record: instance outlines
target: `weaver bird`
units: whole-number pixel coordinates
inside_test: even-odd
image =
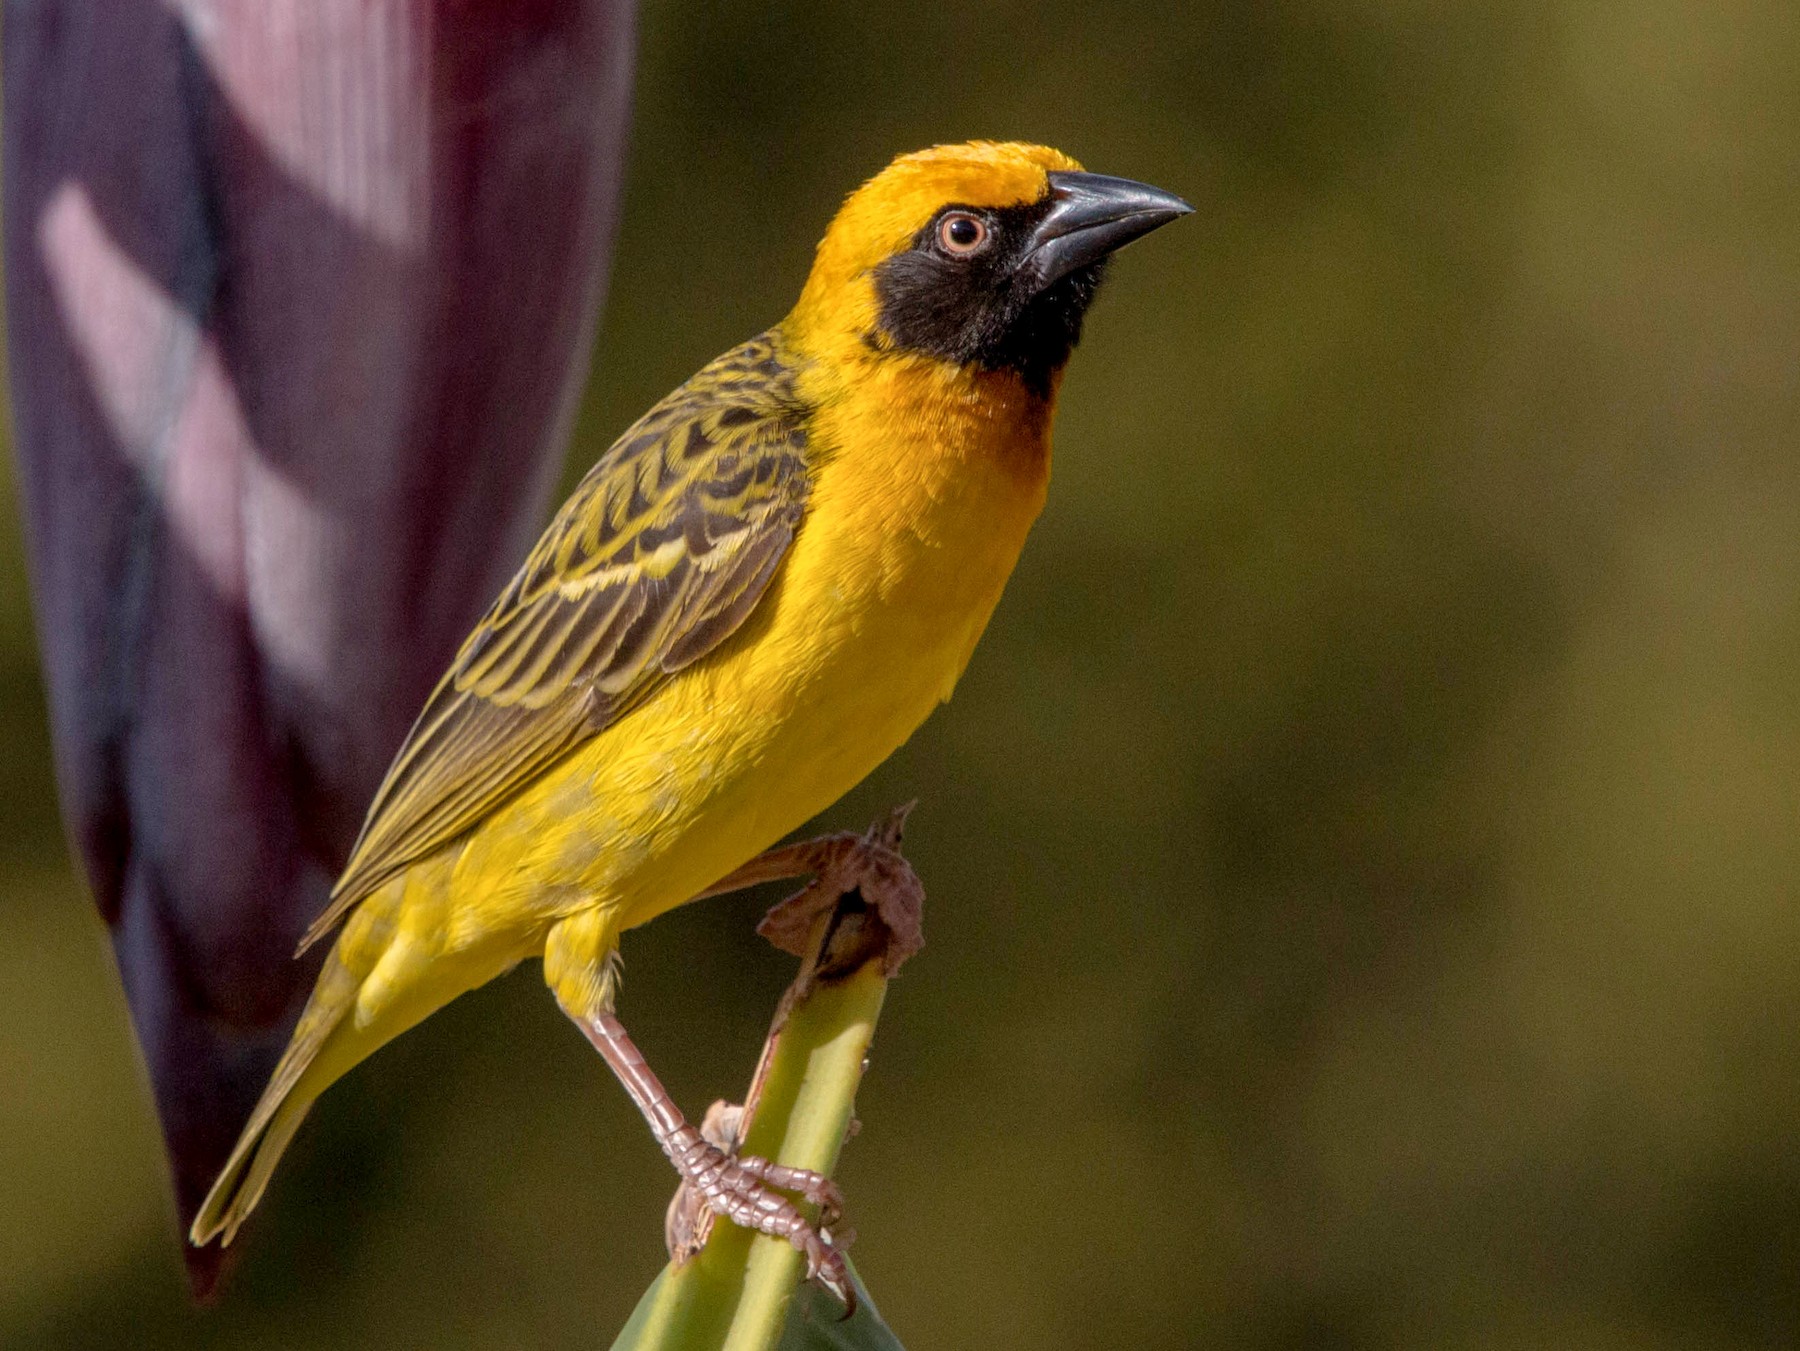
[[[891,753],[953,691],[1046,497],[1055,392],[1110,253],[1191,208],[1147,185],[1083,172],[1072,159],[1042,146],[972,142],[903,156],[849,197],[825,234],[797,306],[777,326],[713,361],[634,424],[591,469],[456,658],[394,760],[340,881],[302,946],[343,925],[287,1051],[189,1233],[195,1245],[235,1235],[313,1100],[360,1060],[452,999],[535,955],[556,998],[626,1084],[676,1168],[719,1215],[792,1240],[816,1277],[842,1292],[844,1267],[828,1236],[775,1189],[829,1197],[824,1178],[722,1154],[681,1117],[612,1012],[619,935],[702,893],[842,795]]]

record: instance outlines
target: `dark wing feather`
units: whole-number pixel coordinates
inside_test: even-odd
[[[303,948],[328,932],[355,903],[407,866],[452,842],[547,768],[641,702],[668,676],[704,656],[738,628],[764,593],[800,522],[807,493],[804,420],[790,370],[767,334],[719,358],[647,414],[599,460],[555,518],[522,568],[469,638],[428,702],[388,772],[329,907],[306,933]]]

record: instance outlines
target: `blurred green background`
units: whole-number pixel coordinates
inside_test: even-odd
[[[916,794],[911,851],[929,887],[928,947],[892,991],[844,1168],[862,1272],[912,1348],[1751,1347],[1800,1342],[1800,456],[1800,21],[1791,3],[1050,3],[647,4],[624,232],[571,474],[662,391],[787,308],[835,202],[897,151],[968,136],[1028,137],[1185,194],[1200,211],[1121,258],[1066,383],[1051,504],[958,698],[827,821],[850,827]],[[221,1308],[198,1316],[184,1302],[155,1129],[106,943],[60,840],[15,518],[7,502],[0,566],[0,1345],[25,1348],[604,1347],[659,1264],[669,1172],[623,1095],[527,970],[469,997],[377,1057],[325,1097],[282,1173]],[[740,1093],[789,963],[752,936],[764,897],[708,902],[630,935],[622,1012],[686,1107]]]

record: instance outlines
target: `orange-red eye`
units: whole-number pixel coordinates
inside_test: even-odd
[[[940,223],[937,236],[944,249],[953,254],[970,254],[982,247],[989,237],[988,227],[979,217],[965,212],[953,212],[946,215]]]

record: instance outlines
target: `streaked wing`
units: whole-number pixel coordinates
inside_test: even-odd
[[[561,509],[524,565],[469,638],[429,700],[387,774],[328,909],[307,933],[303,948],[329,931],[351,906],[401,869],[453,841],[544,770],[639,703],[670,675],[706,654],[739,627],[766,589],[800,522],[808,486],[803,415],[771,335],[763,335],[717,359],[638,421],[595,465]]]

